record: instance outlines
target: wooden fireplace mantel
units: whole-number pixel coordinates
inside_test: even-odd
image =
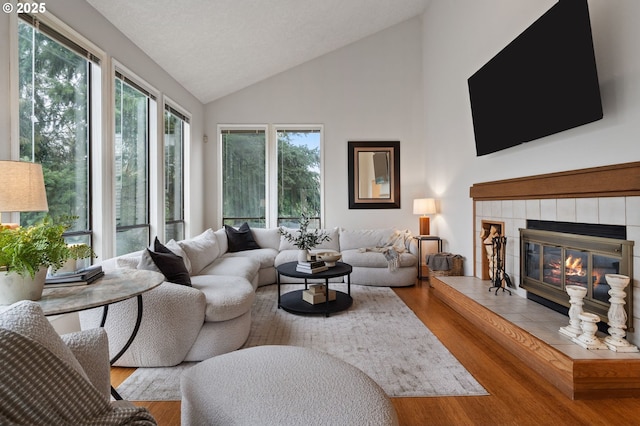
[[[494,200],[572,198],[610,197],[625,196],[640,196],[640,161],[621,164],[590,168],[518,178],[472,184],[470,191],[470,197],[475,201]]]

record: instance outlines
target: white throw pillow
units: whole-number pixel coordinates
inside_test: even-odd
[[[45,316],[39,304],[33,301],[23,300],[13,304],[0,314],[0,327],[10,330],[36,341],[81,374],[85,379],[89,380],[85,372],[71,351],[66,345]]]
[[[389,238],[394,234],[395,230],[393,229],[365,229],[353,230],[341,229],[339,238],[341,250],[347,250],[363,248],[379,247],[383,246],[389,242]]]
[[[196,275],[217,258],[220,252],[215,234],[212,229],[207,229],[206,231],[196,237],[178,242],[179,245],[184,251],[191,264],[191,274]]]
[[[116,258],[116,264],[118,268],[133,269],[137,269],[137,267],[140,262],[141,258],[141,252],[136,252],[136,255],[124,255]]]
[[[183,258],[183,261],[188,272],[191,274],[192,268],[190,260],[186,253],[178,243],[173,239],[170,240],[164,245],[175,254]]]

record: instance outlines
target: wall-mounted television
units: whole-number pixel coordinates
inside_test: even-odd
[[[560,0],[521,34],[467,80],[469,89],[477,155],[481,156],[602,119],[603,115],[587,0]]]

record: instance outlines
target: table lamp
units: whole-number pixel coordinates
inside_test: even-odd
[[[413,214],[420,215],[419,230],[420,228],[420,235],[430,235],[430,219],[428,215],[437,213],[436,212],[435,200],[432,198],[422,198],[420,199],[414,199],[413,208]]]
[[[14,161],[0,161],[0,212],[18,212],[41,211],[48,211],[48,206],[42,168],[40,164],[28,162]],[[6,227],[17,227],[17,224],[2,224]]]

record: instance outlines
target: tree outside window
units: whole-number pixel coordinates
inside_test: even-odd
[[[120,78],[115,78],[115,153],[116,231],[116,254],[121,255],[145,248],[150,242],[149,210],[148,159],[149,119],[149,96],[133,87]]]
[[[186,118],[174,112],[169,108],[165,108],[164,118],[165,122],[164,147],[165,163],[164,161],[165,184],[165,240],[173,239],[178,240],[184,239],[184,149],[186,128],[188,125]]]
[[[285,226],[294,228],[298,226],[300,217],[303,213],[310,218],[310,228],[320,227],[321,199],[321,165],[320,146],[321,134],[319,129],[300,128],[292,130],[280,129],[276,131],[276,147],[272,150],[268,148],[268,143],[265,129],[235,128],[221,131],[222,152],[223,224],[234,226],[238,226],[247,221],[251,227]],[[277,206],[277,210],[270,213],[268,205]],[[268,158],[267,152],[273,152],[275,158]]]
[[[75,234],[73,241],[91,245],[91,233],[89,195],[90,182],[89,175],[90,147],[89,129],[90,118],[89,93],[92,66],[97,66],[64,45],[42,33],[26,22],[18,20],[19,110],[20,160],[34,162],[42,164],[49,207],[51,217],[78,216],[70,232]],[[21,225],[31,225],[46,213],[21,213]]]

